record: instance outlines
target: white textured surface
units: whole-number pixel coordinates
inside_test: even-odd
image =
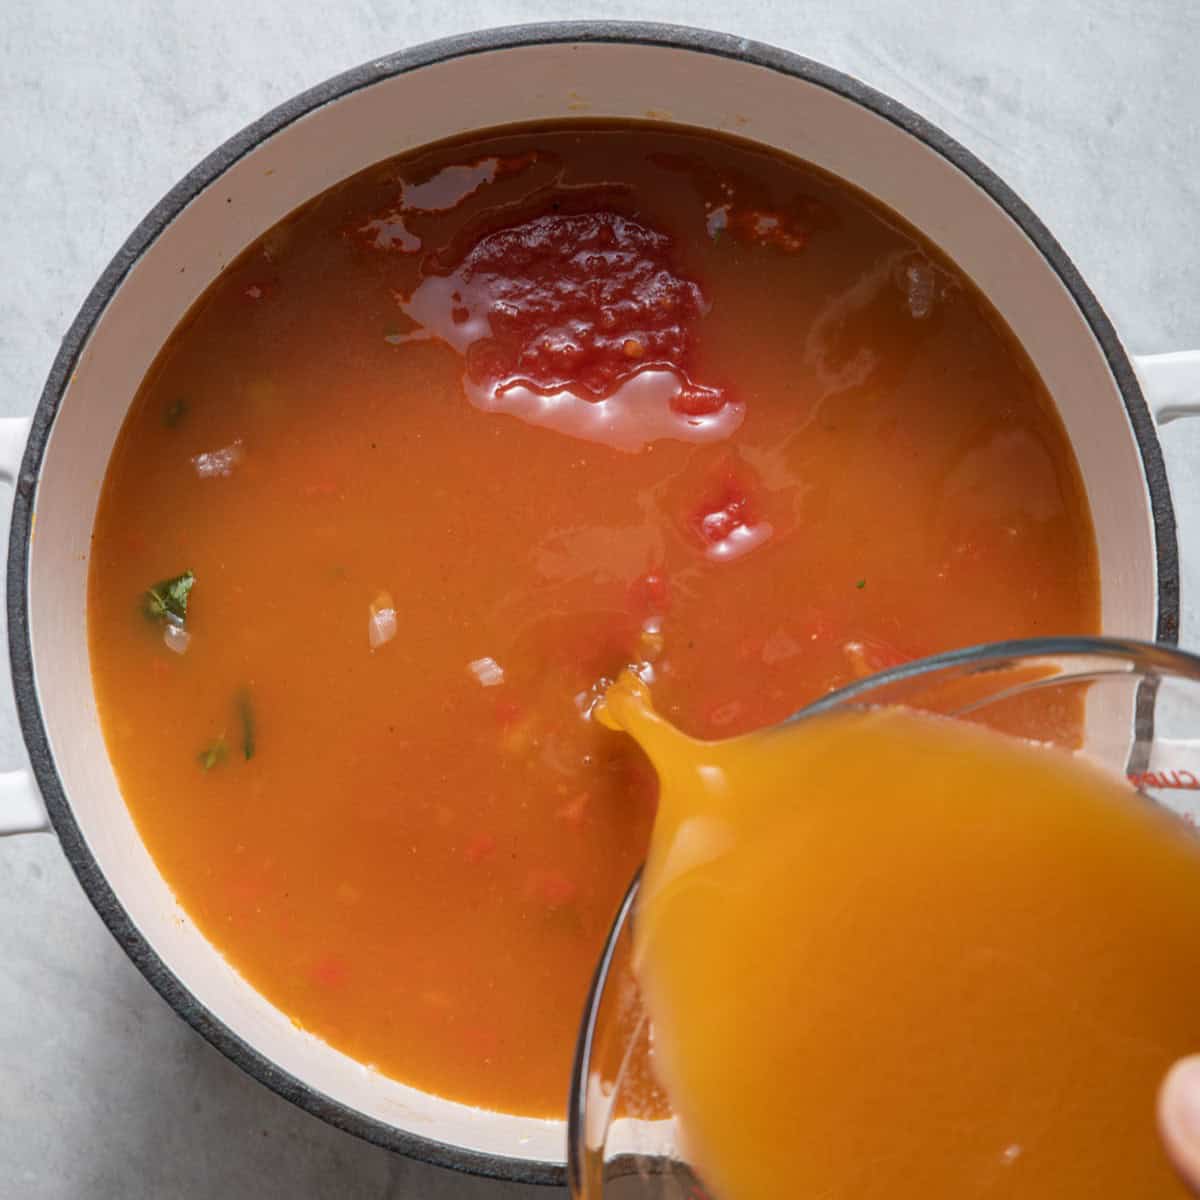
[[[607,0],[603,6],[465,0],[437,7],[404,0],[345,0],[337,5],[306,0],[44,0],[36,5],[4,0],[0,23],[0,416],[31,411],[59,340],[95,277],[146,210],[206,152],[273,105],[337,71],[405,45],[482,26],[568,17],[648,18],[708,25],[783,45],[858,75],[939,123],[998,170],[1049,224],[1095,289],[1131,349],[1143,353],[1200,346],[1200,152],[1194,54],[1200,39],[1200,7],[1177,0],[861,0],[807,0],[805,5]],[[377,1151],[310,1119],[241,1075],[178,1021],[146,985],[99,924],[52,840],[44,836],[0,843],[0,1196],[34,1200],[359,1200],[518,1197],[522,1189],[444,1175]],[[1200,429],[1179,421],[1164,436],[1186,554],[1200,532]],[[0,768],[21,759],[15,727],[7,712],[0,719]],[[1184,641],[1196,626],[1185,607]]]

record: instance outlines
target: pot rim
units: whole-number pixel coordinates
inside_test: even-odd
[[[1106,313],[1058,242],[1019,196],[971,152],[925,118],[859,80],[793,52],[729,34],[663,23],[583,20],[503,26],[432,41],[349,69],[293,97],[231,137],[186,174],[147,214],[101,274],[64,337],[37,406],[16,487],[9,544],[7,608],[10,661],[18,717],[32,768],[63,850],[91,903],[130,959],[175,1012],[235,1064],[281,1096],[332,1125],[382,1147],[434,1165],[500,1180],[562,1186],[567,1174],[563,1164],[479,1152],[421,1136],[370,1117],[326,1095],[275,1065],[196,1000],[141,934],[117,898],[76,823],[50,749],[35,680],[28,614],[28,574],[33,517],[39,474],[53,423],[81,352],[106,307],[138,260],[192,200],[258,144],[319,107],[381,81],[456,58],[497,51],[560,43],[637,44],[733,58],[817,85],[873,112],[925,144],[967,175],[1022,229],[1063,284],[1095,336],[1125,404],[1144,469],[1153,522],[1157,571],[1157,640],[1173,645],[1178,637],[1179,575],[1175,521],[1158,437],[1133,367]]]

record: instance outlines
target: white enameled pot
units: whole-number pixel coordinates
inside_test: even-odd
[[[564,1125],[472,1109],[413,1090],[365,1068],[299,1029],[237,976],[180,909],[140,839],[122,800],[102,739],[88,669],[84,600],[90,537],[101,481],[127,407],[158,350],[192,303],[246,245],[305,200],[380,159],[473,129],[556,118],[654,118],[737,135],[810,161],[870,193],[928,235],[977,283],[1019,337],[1055,399],[1081,467],[1099,542],[1104,633],[1174,642],[1180,594],[1175,526],[1154,422],[1189,413],[1200,396],[1200,353],[1162,356],[1132,364],[1103,311],[1053,238],[1015,194],[960,145],[897,103],[858,82],[803,58],[733,37],[671,27],[583,23],[500,30],[452,39],[371,62],[294,99],[232,139],[182,180],[139,226],[93,290],[63,343],[34,418],[0,424],[0,476],[16,484],[9,562],[9,638],[16,697],[32,769],[0,777],[0,832],[53,827],[93,903],[129,955],[178,1012],[244,1069],[311,1112],[375,1142],[437,1163],[504,1178],[561,1183],[565,1150]]]

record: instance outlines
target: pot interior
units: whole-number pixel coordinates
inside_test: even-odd
[[[312,196],[380,159],[481,126],[564,118],[648,118],[730,133],[808,160],[874,195],[935,241],[981,288],[1018,336],[1054,396],[1079,461],[1098,537],[1104,633],[1154,638],[1157,609],[1154,531],[1144,468],[1126,407],[1099,345],[1066,286],[1016,222],[967,174],[894,122],[822,84],[726,55],[736,44],[729,40],[722,55],[674,46],[623,42],[542,42],[474,52],[387,75],[387,64],[367,69],[359,84],[262,136],[243,136],[204,165],[148,221],[153,239],[115,288],[102,281],[95,301],[101,310],[64,392],[43,462],[29,562],[29,621],[39,703],[57,770],[83,839],[129,918],[183,988],[235,1035],[304,1085],[301,1101],[333,1100],[352,1125],[357,1114],[379,1123],[373,1133],[386,1142],[386,1126],[490,1157],[484,1169],[520,1175],[529,1160],[558,1166],[564,1158],[563,1123],[487,1112],[433,1097],[384,1078],[301,1031],[241,980],[181,911],[138,837],[110,767],[87,677],[86,592],[89,542],[101,481],[128,405],[165,338],[226,264],[267,228]],[[454,1162],[453,1150],[432,1155]]]

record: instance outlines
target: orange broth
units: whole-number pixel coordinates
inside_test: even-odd
[[[1155,1095],[1167,1068],[1200,1042],[1195,996],[1200,984],[1200,841],[1192,828],[1084,759],[974,725],[897,708],[837,712],[715,743],[690,739],[653,713],[646,685],[628,672],[608,691],[599,717],[636,737],[653,761],[663,787],[633,929],[638,976],[654,1028],[652,1059],[670,1095],[687,1155],[719,1200],[769,1200],[783,1195],[843,1200],[1003,1197],[1052,1200],[1185,1196],[1155,1132]]]
[[[644,853],[657,795],[653,770],[633,745],[586,718],[598,684],[632,660],[652,660],[661,711],[694,736],[729,736],[773,723],[829,688],[910,657],[989,639],[1097,631],[1099,587],[1091,520],[1072,452],[1046,391],[1003,323],[964,276],[895,216],[813,168],[740,142],[659,126],[573,124],[486,133],[376,165],[291,214],[230,265],[178,326],[135,397],[104,482],[90,560],[89,630],[94,684],[110,756],[141,835],[188,914],[249,982],[304,1027],[379,1070],[426,1090],[509,1112],[560,1116],[585,986],[620,896]],[[193,571],[182,628],[163,592],[146,602],[152,584]]]

